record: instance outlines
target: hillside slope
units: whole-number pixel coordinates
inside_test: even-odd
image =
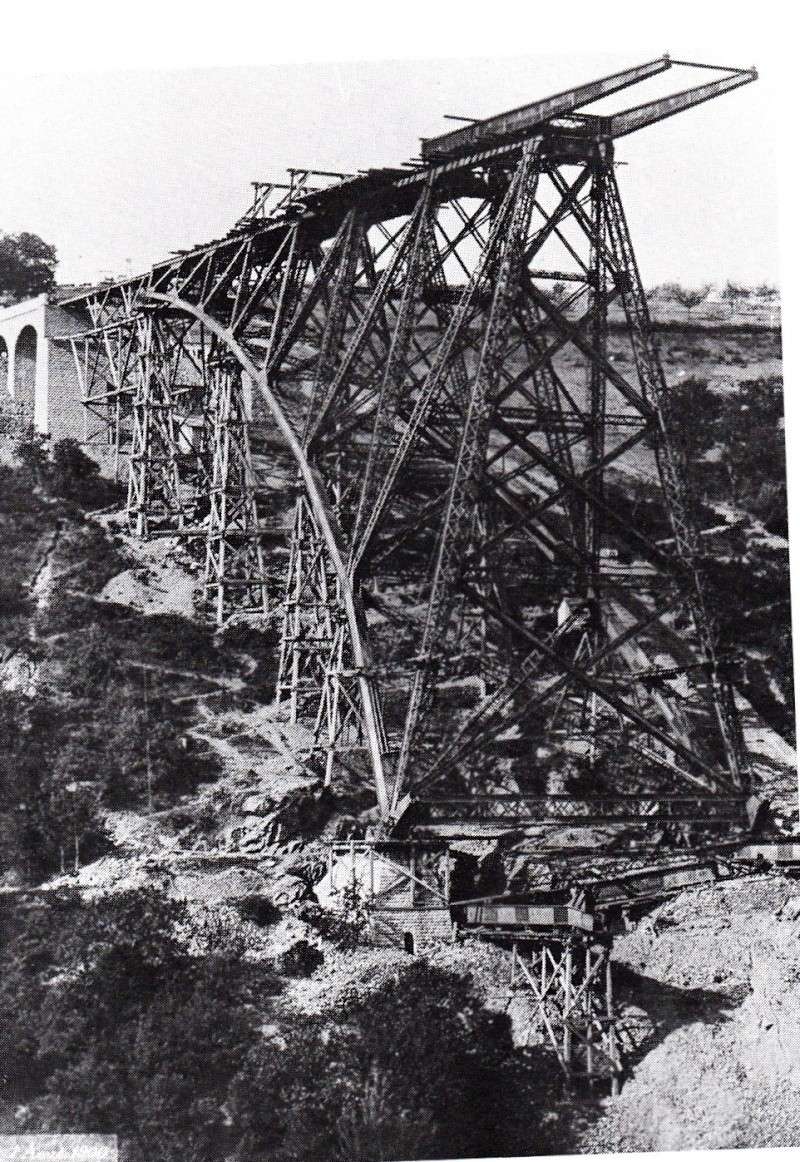
[[[800,883],[779,877],[756,877],[685,893],[660,907],[616,943],[614,957],[632,1070],[618,1099],[608,1102],[602,1117],[584,1133],[574,1148],[582,1152],[641,1151],[791,1146],[800,1143]]]
[[[288,725],[273,703],[275,624],[215,632],[195,618],[199,573],[178,542],[167,538],[142,546],[123,534],[120,517],[88,517],[89,505],[48,495],[8,472],[0,502],[0,524],[10,551],[0,622],[4,748],[0,761],[0,890],[30,906],[20,884],[46,884],[43,912],[76,886],[86,915],[106,896],[126,903],[129,893],[156,892],[166,915],[181,914],[180,942],[197,961],[220,954],[238,958],[262,980],[273,974],[274,996],[254,1006],[253,1053],[263,1052],[267,1028],[276,1028],[288,1044],[300,1022],[317,1022],[307,1035],[324,1039],[343,1006],[364,1000],[366,1010],[415,966],[404,951],[343,947],[307,905],[328,839],[366,823],[372,799],[368,786],[333,796],[303,760],[304,732]],[[777,876],[742,880],[683,895],[656,910],[616,943],[617,994],[630,1074],[618,1099],[602,1103],[555,1096],[539,1086],[535,1101],[517,1103],[532,1127],[544,1110],[548,1131],[525,1128],[530,1150],[593,1152],[800,1144],[800,886]],[[509,1015],[516,1049],[524,1023],[508,1007],[500,952],[465,942],[438,948],[420,968],[471,975],[481,1004]],[[227,1075],[209,1097],[218,1121],[227,1119]],[[45,1082],[71,1112],[72,1091],[55,1072]],[[58,1114],[71,1129],[95,1124],[96,1108],[87,1097],[84,1121]],[[250,1058],[237,1048],[229,1072],[236,1078]],[[180,1074],[185,1046],[176,1033],[175,1072]],[[41,1078],[27,1079],[34,1102],[41,1101]],[[201,1057],[209,1026],[204,1017],[197,1024]],[[781,779],[792,761],[776,751]],[[478,1038],[468,1048],[482,1056],[487,1044]],[[43,1106],[30,1126],[48,1125]],[[318,1094],[310,1092],[306,1105],[316,1115]],[[83,803],[70,800],[74,787],[86,791]],[[258,1108],[249,1091],[240,1109]],[[264,1109],[275,1095],[265,1084]],[[31,1020],[39,1002],[32,993]]]

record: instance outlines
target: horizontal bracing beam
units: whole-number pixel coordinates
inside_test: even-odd
[[[622,795],[595,797],[576,797],[568,795],[544,796],[501,794],[490,795],[427,797],[412,800],[421,823],[465,823],[470,820],[507,823],[519,826],[566,822],[588,826],[603,823],[632,824],[636,823],[713,822],[745,821],[745,799],[741,796],[709,795],[687,796]]]

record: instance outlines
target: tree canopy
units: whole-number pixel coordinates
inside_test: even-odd
[[[50,291],[54,285],[57,262],[57,249],[33,233],[24,231],[17,234],[0,234],[0,305],[8,305]]]
[[[687,311],[687,319],[691,318],[691,311],[705,301],[712,289],[711,284],[706,284],[696,287],[685,287],[678,283],[669,285],[670,296]]]
[[[508,1016],[485,1009],[468,979],[418,961],[398,971],[395,980],[365,994],[354,988],[327,1014],[286,1013],[275,1002],[283,985],[266,967],[222,947],[196,956],[181,939],[192,921],[186,904],[150,886],[81,902],[76,893],[64,892],[5,913],[0,960],[0,1036],[8,1049],[3,1064],[8,1098],[21,1105],[25,1132],[118,1133],[130,1162],[347,1162],[520,1153],[558,1152],[563,1143],[545,1111],[554,1107],[559,1081],[546,1052],[514,1050]]]

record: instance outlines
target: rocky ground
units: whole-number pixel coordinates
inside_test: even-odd
[[[576,1095],[551,1112],[561,1129],[565,1152],[588,1153],[792,1146],[800,1145],[800,882],[766,874],[684,893],[653,911],[616,942],[613,955],[621,1037],[625,1050],[626,1076],[619,1097],[596,1100]],[[309,977],[290,982],[280,1005],[286,1011],[323,1013],[350,998],[379,989],[410,959],[399,949],[361,949],[344,953],[319,940],[325,960]],[[471,976],[487,1005],[503,1010],[508,1004],[502,951],[472,941],[428,952],[430,963]]]
[[[780,877],[754,877],[684,894],[661,906],[617,942],[614,953],[623,1026],[628,1026],[629,1075],[618,1098],[607,1102],[600,1118],[585,1131],[575,1146],[580,1153],[793,1146],[800,1144],[800,883]]]

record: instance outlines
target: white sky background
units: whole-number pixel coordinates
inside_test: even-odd
[[[420,138],[456,128],[442,113],[487,116],[663,54],[745,67],[760,63],[749,43],[731,61],[721,49],[697,58],[680,34],[661,29],[640,47],[612,54],[569,50],[566,35],[562,51],[512,57],[494,56],[385,61],[286,63],[256,67],[39,73],[0,79],[0,102],[15,113],[2,124],[4,163],[0,168],[0,231],[33,230],[58,248],[60,282],[81,282],[143,270],[172,251],[222,235],[247,206],[251,179],[279,179],[288,165],[344,170],[397,164],[418,152]],[[779,282],[774,76],[768,62],[760,80],[618,142],[617,159],[628,163],[618,174],[645,284],[665,281]],[[677,68],[606,101],[597,111],[619,109],[714,78],[715,74]]]

